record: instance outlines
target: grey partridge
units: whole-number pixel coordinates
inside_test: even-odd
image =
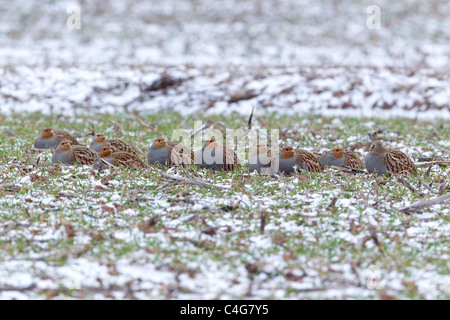
[[[54,152],[52,158],[52,163],[60,163],[68,165],[73,164],[92,165],[94,162],[97,155],[96,152],[83,145],[72,145],[72,142],[68,140],[64,140],[59,144],[57,148]]]
[[[80,145],[76,138],[71,135],[65,131],[59,130],[55,130],[51,128],[45,128],[42,132],[40,136],[35,140],[34,144],[34,148],[43,149],[49,149],[57,147],[61,142],[65,140],[69,140],[72,145]]]
[[[342,148],[336,148],[326,152],[318,159],[323,167],[336,166],[346,166],[352,168],[363,168],[364,166],[363,162],[359,158],[356,154]]]
[[[233,150],[226,146],[221,144],[217,143],[215,138],[210,138],[212,139],[206,141],[201,150],[195,154],[195,164],[200,168],[204,168],[208,169],[230,171],[236,169],[234,168],[240,164],[237,154]]]
[[[108,145],[101,148],[97,158],[94,164],[94,168],[97,169],[108,168],[112,166],[119,167],[146,168],[146,164],[137,156],[131,153],[123,152],[115,152],[111,146]]]
[[[272,154],[271,150],[268,149],[266,145],[262,144],[263,145],[257,145],[255,152],[249,156],[249,172],[257,171],[265,175],[271,175],[275,174],[278,170],[277,166],[278,164],[278,159],[277,155]]]
[[[282,149],[281,155],[279,159],[279,171],[288,174],[294,172],[296,167],[300,171],[315,172],[319,172],[323,170],[322,166],[318,159],[311,153],[305,150],[301,149],[295,149],[289,146]]]
[[[179,142],[173,141],[166,141],[165,138],[156,138],[152,144],[147,154],[147,160],[150,165],[159,164],[166,166],[180,166],[189,165],[193,163],[194,159],[194,155],[190,148],[184,144]]]
[[[369,152],[365,158],[365,162],[366,168],[369,173],[376,173],[379,175],[383,175],[387,173],[396,174],[401,174],[408,175],[417,173],[417,169],[415,165],[411,159],[404,153],[400,151],[385,148],[380,140],[375,140],[371,146]]]
[[[96,151],[96,152],[100,152],[101,148],[107,145],[111,146],[115,152],[124,152],[131,153],[137,156],[141,155],[141,151],[130,143],[119,139],[110,139],[106,138],[105,134],[101,133],[94,134],[93,140],[90,145],[90,148]]]

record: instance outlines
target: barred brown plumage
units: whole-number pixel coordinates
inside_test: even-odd
[[[62,130],[53,130],[58,140],[59,139],[61,141],[65,140],[69,140],[70,141],[72,145],[80,145],[80,144],[77,140],[77,139],[67,132]]]
[[[74,160],[79,163],[87,165],[92,165],[95,160],[96,156],[96,153],[88,147],[80,145],[74,145],[76,146],[72,146]]]
[[[362,161],[356,154],[349,151],[344,151],[345,159],[346,159],[346,163],[345,165],[351,168],[364,168],[364,164]]]
[[[192,164],[194,161],[195,154],[194,153],[189,146],[186,145],[182,143],[175,141],[167,141],[168,146],[172,147],[173,150],[179,154],[183,156],[184,161],[183,159],[184,164]]]
[[[415,174],[417,170],[412,160],[403,153],[399,151],[392,150],[392,151],[386,153],[385,158],[386,166],[389,172],[403,174]]]
[[[301,149],[295,149],[295,152],[297,156],[297,163],[299,166],[304,168],[304,170],[311,172],[319,172],[323,170],[322,166],[316,157],[311,153],[305,150]]]

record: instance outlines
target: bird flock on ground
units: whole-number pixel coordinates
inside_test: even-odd
[[[96,169],[119,167],[145,168],[150,165],[175,166],[186,166],[195,164],[200,168],[216,170],[230,171],[241,165],[241,161],[232,149],[219,143],[213,138],[206,141],[201,150],[195,153],[187,145],[174,141],[168,141],[164,138],[156,138],[148,149],[146,163],[141,158],[143,152],[128,142],[118,139],[109,139],[102,133],[92,133],[93,138],[89,147],[78,142],[76,138],[65,131],[46,128],[35,141],[34,147],[38,149],[53,149],[52,163],[59,163],[67,165],[79,164],[92,166]],[[380,140],[375,140],[371,146],[364,162],[354,153],[342,148],[336,148],[326,152],[319,158],[305,150],[287,146],[278,151],[273,152],[265,145],[258,145],[253,153],[249,155],[249,170],[271,175],[278,173],[290,174],[298,171],[319,172],[330,166],[345,166],[349,168],[364,169],[364,166],[368,172],[383,175],[387,173],[409,175],[416,174],[417,169],[413,161],[404,152],[385,148]]]

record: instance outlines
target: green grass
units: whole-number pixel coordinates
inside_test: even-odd
[[[129,141],[146,151],[153,139],[181,128],[192,130],[194,122],[211,120],[217,127],[246,128],[248,118],[235,114],[228,116],[186,116],[162,113],[140,116],[141,120],[154,128],[146,128],[131,114],[60,117],[33,113],[4,116],[1,123],[0,184],[16,184],[17,190],[0,189],[0,262],[0,287],[9,288],[6,292],[19,293],[35,298],[71,297],[76,298],[109,297],[125,297],[130,294],[148,298],[319,298],[334,298],[329,289],[343,292],[338,298],[432,298],[449,299],[447,288],[443,284],[450,275],[448,260],[449,223],[448,204],[427,208],[409,215],[397,211],[404,203],[422,200],[395,179],[361,174],[351,175],[330,170],[320,173],[303,174],[307,178],[299,182],[297,176],[268,177],[248,174],[246,167],[231,173],[209,172],[193,168],[177,169],[179,175],[227,187],[219,190],[171,181],[161,177],[158,170],[127,170],[98,172],[86,167],[63,167],[55,171],[49,168],[50,150],[42,153],[41,166],[36,165],[39,154],[28,152],[35,138],[45,126],[68,130],[88,144],[91,130]],[[434,157],[448,160],[450,125],[448,121],[425,122],[401,119],[370,119],[340,118],[342,125],[333,125],[333,119],[316,116],[287,116],[269,114],[254,118],[253,125],[269,128],[282,128],[283,144],[298,145],[318,154],[324,148],[337,146],[350,147],[359,141],[355,151],[363,156],[370,143],[368,133],[381,129],[379,136],[388,144],[406,151],[416,161],[426,151]],[[432,192],[422,186],[425,198],[435,197],[440,183],[448,181],[449,168],[435,166],[426,178],[426,169],[419,168],[419,176],[406,178],[417,190],[420,182],[431,184]],[[382,272],[381,290],[366,289],[363,272],[376,263]],[[83,274],[81,287],[71,288],[63,268],[77,268],[80,263]],[[46,284],[27,289],[27,285],[13,282],[19,272],[31,274],[31,284],[48,277]],[[428,286],[417,286],[422,271],[430,272],[432,280]],[[368,226],[374,224],[380,247],[376,245]],[[21,180],[32,174],[43,176],[43,181]],[[113,177],[106,186],[98,182],[109,174]],[[38,265],[32,269],[19,261],[35,261]],[[206,227],[218,227],[216,233],[205,234]],[[72,238],[64,225],[70,225],[76,233]],[[262,213],[266,213],[265,228],[261,233]],[[140,272],[141,268],[147,269],[150,279]],[[111,293],[106,288],[111,284],[117,285]],[[330,208],[330,203],[335,196],[339,200]],[[250,269],[249,264],[256,264],[256,270]],[[103,269],[103,273],[96,274],[96,268]],[[158,217],[152,225],[149,220]],[[131,275],[126,266],[134,270]],[[116,122],[124,129],[117,129]]]

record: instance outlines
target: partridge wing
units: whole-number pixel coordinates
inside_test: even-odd
[[[224,170],[228,171],[233,170],[234,170],[235,167],[240,164],[239,160],[236,153],[230,148],[223,146],[223,154],[224,166]]]
[[[417,171],[415,164],[412,161],[407,155],[400,151],[393,150],[385,154],[385,160],[386,166],[389,172],[396,174],[415,174]]]
[[[181,166],[188,165],[192,163],[192,161],[189,154],[188,153],[186,158],[184,153],[179,151],[181,149],[173,148],[170,146],[168,146],[169,160],[169,166]]]
[[[178,166],[181,165],[188,165],[194,163],[194,160],[195,156],[191,149],[186,145],[180,142],[173,141],[169,141],[168,143],[169,151],[171,159],[170,160],[173,164]]]
[[[319,172],[323,170],[323,168],[318,159],[311,153],[305,150],[297,149],[296,148],[295,152],[297,156],[297,165],[304,170],[310,172]]]
[[[79,145],[74,145],[76,146],[72,146],[73,152],[73,157],[75,162],[85,165],[93,165],[97,155],[95,152],[87,147]]]
[[[133,154],[124,152],[116,152],[112,154],[112,156],[115,161],[115,165],[118,166],[123,166],[137,168],[143,168],[145,167],[145,163],[138,157]]]
[[[72,145],[79,145],[79,142],[76,140],[77,139],[65,131],[61,130],[54,130],[54,131],[60,142],[65,140],[69,140],[70,141]]]
[[[195,155],[193,151],[192,151],[190,147],[182,143],[174,141],[168,141],[168,146],[172,148],[181,155],[182,155],[184,164],[190,164],[194,162]],[[188,159],[190,157],[190,163]]]
[[[351,152],[345,152],[346,165],[351,168],[362,168],[364,167],[363,163],[356,154],[355,154]]]
[[[116,152],[125,152],[133,154],[137,156],[142,153],[137,149],[137,148],[130,143],[119,139],[109,139],[107,142],[113,149]]]

